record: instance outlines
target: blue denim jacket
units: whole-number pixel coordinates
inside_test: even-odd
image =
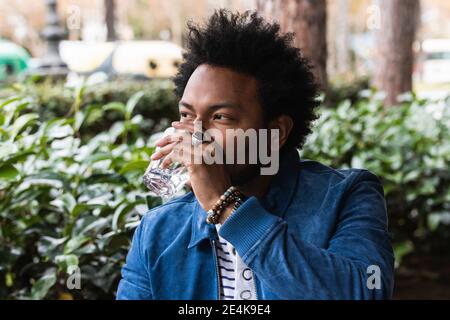
[[[266,196],[262,200],[252,196],[228,218],[220,229],[220,235],[234,246],[242,259],[254,272],[258,299],[383,299],[392,298],[394,259],[387,229],[387,215],[382,186],[376,176],[365,170],[335,170],[314,161],[300,161],[298,153],[294,151],[286,154],[280,164],[280,170],[274,178]],[[205,223],[206,212],[201,208],[192,192],[147,212],[135,232],[122,274],[117,293],[117,299],[219,299],[219,285],[214,244],[217,238],[215,226]]]

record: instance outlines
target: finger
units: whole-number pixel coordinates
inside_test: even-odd
[[[174,164],[174,160],[172,159],[173,155],[173,151],[167,155],[161,163],[160,166],[160,168],[165,169],[169,167],[173,162]]]
[[[192,162],[193,148],[192,144],[190,140],[184,140],[184,141],[178,144],[176,149],[173,155],[172,159],[176,162],[182,163],[185,166],[189,166]]]
[[[199,131],[203,132],[203,140],[207,142],[211,142],[216,140],[215,139],[208,131],[205,131],[199,122],[193,123],[186,123],[180,122],[174,121],[176,122],[172,122],[172,126],[177,129],[183,130],[187,130],[192,135],[194,132]]]
[[[151,160],[158,160],[167,155],[171,152],[174,147],[178,142],[173,142],[159,149],[154,153],[151,156]]]
[[[182,122],[174,121],[176,122],[172,122],[172,126],[177,129],[184,130],[186,130],[192,134],[195,130],[195,128],[194,123],[190,122]]]
[[[193,163],[192,158],[193,160],[193,147],[189,141],[184,141],[180,143],[179,143],[175,146],[170,154],[170,160],[167,160],[165,164],[176,163],[178,163],[186,167]]]
[[[164,169],[169,168],[171,164],[176,163],[178,163],[184,165],[184,157],[182,156],[184,153],[183,149],[181,148],[177,145],[162,161],[160,165],[160,167]]]
[[[157,141],[155,145],[158,147],[162,147],[166,145],[174,142],[178,142],[182,140],[183,138],[183,134],[179,132],[176,132],[176,133],[165,136],[159,140]]]

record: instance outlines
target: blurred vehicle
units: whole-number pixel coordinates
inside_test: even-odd
[[[28,53],[25,49],[14,43],[10,41],[0,39],[0,81],[3,81],[12,76],[18,75],[27,70],[30,57]]]
[[[417,72],[419,73],[420,80],[424,83],[450,83],[450,39],[428,39],[423,41],[421,48],[421,56]]]
[[[108,42],[62,41],[60,48],[61,58],[66,62],[70,70],[80,74],[91,74],[97,72],[102,72],[110,76],[123,75],[141,78],[168,78],[174,76],[182,59],[182,48],[176,44],[171,42],[155,40],[156,41],[127,41],[114,43]]]

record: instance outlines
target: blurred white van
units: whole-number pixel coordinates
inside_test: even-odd
[[[66,62],[70,70],[80,74],[91,74],[97,72],[103,72],[109,76],[116,75],[127,75],[136,77],[155,78],[168,78],[175,75],[178,67],[182,60],[182,48],[174,43],[166,41],[154,40],[156,41],[120,41],[115,43],[109,42],[65,41],[61,42],[60,47],[61,58]]]

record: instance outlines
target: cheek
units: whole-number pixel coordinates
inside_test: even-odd
[[[248,116],[242,119],[240,126],[243,130],[251,129],[255,129],[255,130],[267,128],[266,124],[261,114],[256,112],[252,113],[249,113],[253,116]]]
[[[216,128],[208,128],[207,131],[208,134],[214,139],[215,143],[219,145],[222,148],[224,148],[226,138],[225,135],[225,129],[221,130],[220,130]]]
[[[213,132],[214,141],[219,144],[219,146],[223,149],[227,148],[226,147],[226,135],[225,130],[220,130],[216,132]]]

